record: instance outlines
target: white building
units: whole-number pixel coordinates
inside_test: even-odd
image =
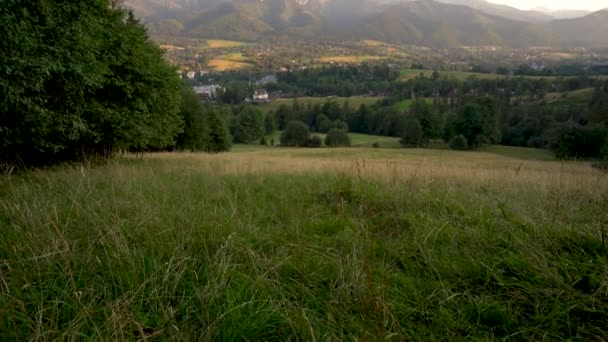
[[[194,92],[201,97],[207,99],[215,99],[220,91],[224,89],[221,86],[217,85],[205,85],[201,86],[193,87]]]
[[[256,103],[268,103],[269,101],[269,95],[267,91],[265,90],[256,90],[253,95],[253,102]]]
[[[189,71],[186,73],[186,77],[191,80],[195,78],[196,74],[196,72],[194,71]]]

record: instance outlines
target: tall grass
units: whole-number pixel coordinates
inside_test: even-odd
[[[586,164],[525,161],[480,153],[376,151],[346,149],[327,151],[285,150],[221,155],[165,154],[148,156],[143,160],[124,160],[99,168],[67,167],[0,177],[0,340],[134,339],[223,340],[326,340],[549,339],[608,339],[608,267],[606,237],[608,186],[604,174]]]

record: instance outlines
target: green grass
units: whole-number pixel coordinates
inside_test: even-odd
[[[479,79],[499,79],[509,77],[521,77],[535,79],[547,79],[549,80],[558,78],[551,76],[509,76],[497,74],[483,73],[472,72],[458,71],[439,71],[441,77],[454,78],[458,80],[465,80],[471,77],[475,77]],[[431,77],[435,71],[432,70],[406,69],[401,72],[400,79],[402,81],[406,81],[418,77],[421,73],[426,77]]]
[[[357,109],[363,104],[370,105],[374,104],[383,99],[379,97],[351,97],[347,98],[343,97],[303,97],[296,100],[301,104],[304,104],[306,107],[309,103],[312,105],[320,104],[321,105],[325,104],[328,101],[333,101],[338,102],[341,106],[347,99],[352,109]],[[264,112],[275,111],[282,105],[292,106],[294,99],[290,98],[273,99],[270,103],[258,105],[259,108]]]
[[[371,147],[375,144],[382,148],[396,148],[400,147],[399,138],[356,133],[348,133],[351,139],[351,143],[353,147]],[[268,144],[270,145],[273,139],[276,145],[280,145],[280,141],[281,131],[275,131],[274,133],[266,136],[265,138]],[[256,145],[236,145],[237,151],[254,151],[258,149]],[[310,136],[315,135],[320,137],[324,140],[326,135],[327,134],[313,132]],[[271,146],[260,146],[260,149],[268,148]]]
[[[545,101],[549,103],[558,102],[562,102],[562,101],[570,103],[576,102],[577,103],[589,103],[592,97],[594,90],[593,88],[585,88],[579,90],[568,92],[556,92],[547,94],[541,101]]]
[[[608,178],[587,163],[526,160],[493,153],[414,149],[266,149],[215,155],[195,154],[147,154],[143,160],[121,159],[99,168],[70,166],[0,177],[0,340],[364,340],[608,340],[607,250],[605,244]]]

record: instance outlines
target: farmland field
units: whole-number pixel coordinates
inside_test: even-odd
[[[210,60],[208,64],[210,67],[217,71],[224,71],[246,69],[252,67],[253,65],[249,63],[251,59],[242,55],[241,53],[232,53],[216,57]]]
[[[446,150],[349,148],[333,149],[252,148],[245,151],[214,155],[182,153],[146,154],[142,160],[127,156],[101,167],[68,166],[0,176],[0,340],[67,340],[89,338],[96,340],[482,340],[603,340],[608,339],[608,288],[606,246],[608,176],[584,162],[550,162],[540,150],[494,148],[478,152],[455,152]]]
[[[212,39],[206,41],[207,47],[211,49],[229,48],[245,46],[247,44],[245,43],[236,41],[222,40]]]

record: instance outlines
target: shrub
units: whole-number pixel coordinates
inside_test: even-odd
[[[466,137],[462,135],[458,135],[454,137],[453,137],[449,143],[449,148],[453,150],[461,150],[461,151],[470,149],[469,148],[468,143]]]
[[[308,142],[310,133],[308,126],[304,123],[300,121],[290,121],[283,132],[280,137],[280,141],[281,145],[286,146],[306,146]]]
[[[605,146],[608,142],[607,135],[607,129],[601,128],[574,126],[572,127],[562,127],[556,131],[551,142],[551,148],[557,158],[564,159],[574,158],[597,159],[602,158],[605,151]]]
[[[410,147],[418,147],[424,145],[424,132],[421,124],[419,120],[409,117],[405,123],[404,132],[400,141],[403,146]]]
[[[351,141],[349,135],[345,131],[337,129],[331,129],[328,133],[325,139],[325,145],[329,147],[351,146]]]
[[[317,135],[313,135],[309,140],[308,142],[308,146],[310,147],[319,148],[317,147],[322,147],[323,143],[322,139],[321,137]]]

